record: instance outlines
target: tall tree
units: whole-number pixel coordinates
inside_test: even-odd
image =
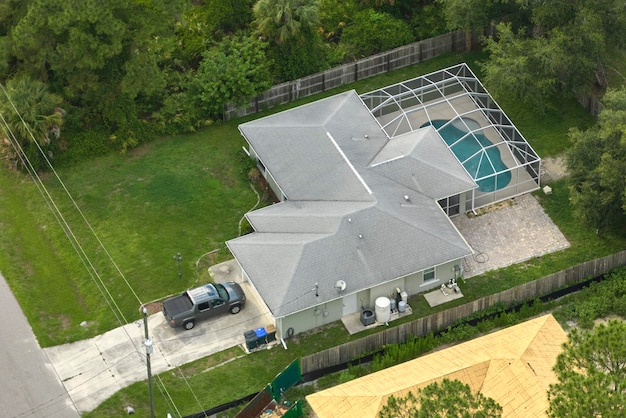
[[[193,99],[205,112],[204,117],[209,118],[217,118],[222,116],[225,106],[229,104],[242,105],[257,94],[271,87],[271,79],[266,57],[264,51],[266,44],[255,37],[245,37],[235,36],[231,38],[226,38],[216,47],[206,52],[195,77],[190,86]]]
[[[5,88],[0,88],[0,125],[3,129],[0,132],[3,140],[2,149],[3,156],[17,164],[25,157],[29,159],[34,167],[38,169],[45,157],[40,154],[39,149],[45,152],[50,151],[52,141],[59,138],[62,124],[64,111],[60,108],[62,101],[60,97],[49,92],[45,84],[25,76],[19,76],[8,81]]]
[[[313,73],[321,69],[325,64],[324,50],[321,38],[317,30],[319,24],[318,5],[318,0],[258,0],[253,7],[254,18],[253,24],[264,39],[269,42],[268,55],[274,65],[273,72],[277,77],[279,81],[294,79]]]
[[[60,0],[32,0],[28,5],[27,14],[11,29],[11,40],[12,54],[16,63],[16,70],[48,83],[52,90],[62,95],[69,104],[80,109],[89,109],[88,113],[82,113],[82,122],[88,126],[97,123],[104,123],[114,132],[127,136],[136,135],[129,126],[140,117],[140,113],[148,113],[162,94],[165,83],[164,73],[159,65],[169,55],[173,45],[174,24],[184,6],[184,0],[109,0],[105,2],[94,0],[71,2]]]
[[[564,351],[558,356],[554,370],[558,379],[558,383],[551,385],[548,394],[550,405],[548,416],[555,418],[587,418],[591,417],[620,418],[626,414],[626,342],[626,322],[611,319],[607,325],[602,324],[589,331],[573,329],[563,347]]]
[[[618,90],[608,90],[603,99],[604,109],[600,114],[596,125],[584,132],[574,128],[569,135],[572,144],[566,155],[566,162],[570,175],[569,179],[570,199],[576,216],[599,231],[607,227],[619,224],[626,210],[626,87]]]
[[[491,19],[491,10],[494,4],[503,0],[435,0],[443,6],[444,14],[448,27],[453,30],[462,29],[466,31],[466,50],[471,52],[472,46],[472,31],[481,32],[489,26]]]
[[[537,108],[547,107],[554,91],[560,94],[588,93],[598,81],[604,83],[601,76],[604,65],[612,59],[614,52],[625,45],[626,33],[626,10],[620,0],[606,0],[602,1],[586,0],[577,1],[561,0],[546,2],[542,0],[516,0],[532,14],[530,20],[535,26],[531,28],[519,28],[517,31],[509,25],[500,25],[497,32],[486,45],[491,57],[483,64],[485,84],[495,93],[513,91],[526,93],[515,97]],[[519,79],[515,77],[505,75],[511,66],[518,74],[522,73],[530,75]],[[503,46],[497,45],[504,40]]]
[[[318,0],[258,0],[253,8],[254,14],[254,21],[260,33],[269,40],[278,44],[282,44],[291,38],[298,36],[301,31],[312,28],[319,23],[318,10]]]
[[[356,14],[352,23],[348,25],[344,28],[341,40],[341,44],[347,44],[357,57],[365,56],[380,52],[411,43],[414,39],[414,37],[409,24],[404,21],[384,12],[379,12],[372,9],[366,9]],[[367,31],[362,29],[367,27]]]
[[[458,380],[451,380],[446,378],[439,382],[434,382],[419,390],[416,397],[411,391],[403,398],[390,397],[379,413],[379,418],[452,418],[456,417],[463,418],[496,418],[501,416],[502,408],[497,402],[479,392],[474,394],[469,386]]]
[[[488,61],[480,63],[485,74],[484,81],[494,95],[507,95],[525,103],[535,109],[542,110],[547,110],[549,103],[546,98],[552,97],[558,90],[558,81],[555,74],[544,69],[545,55],[549,46],[542,40],[529,41],[523,34],[515,34],[511,24],[501,23],[496,26],[498,35],[497,40],[493,38],[487,38],[485,42],[485,49],[490,53]]]

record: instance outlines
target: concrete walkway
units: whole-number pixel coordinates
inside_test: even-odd
[[[533,258],[568,248],[571,245],[543,209],[532,194],[526,194],[510,200],[510,205],[478,216],[459,215],[452,221],[476,253],[464,259],[464,277],[466,278],[482,274],[487,271],[496,269],[523,262]]]
[[[146,356],[144,345],[144,333],[143,320],[114,329],[97,337],[68,344],[46,348],[45,351],[79,412],[89,412],[118,391],[135,382],[147,380]],[[166,322],[161,311],[148,317],[149,334],[154,348],[151,358],[151,367],[153,375],[166,371],[213,354],[245,343],[244,332],[271,324],[266,310],[258,303],[247,283],[240,283],[248,298],[244,309],[238,315],[226,315],[197,324],[192,330],[172,329]],[[240,276],[237,265],[231,262],[220,266],[216,274],[215,281],[237,280]],[[153,394],[158,395],[159,391],[156,380]],[[149,411],[137,411],[138,415],[146,415]]]

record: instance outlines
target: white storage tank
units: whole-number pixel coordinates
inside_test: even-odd
[[[402,291],[401,294],[401,299],[406,305],[408,302],[408,295],[406,291]]]
[[[391,316],[390,300],[386,297],[378,297],[375,302],[375,313],[377,322],[387,322],[390,320]]]
[[[398,312],[400,313],[404,313],[406,309],[406,304],[405,302],[401,300],[398,305]]]

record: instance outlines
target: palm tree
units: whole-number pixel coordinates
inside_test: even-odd
[[[52,137],[59,139],[64,112],[60,107],[62,101],[61,97],[49,92],[46,85],[42,82],[26,76],[22,76],[9,80],[4,88],[0,85],[0,135],[2,141],[2,152],[5,158],[16,160],[19,155],[18,149],[23,150],[33,145],[46,146],[50,144]]]
[[[258,0],[253,8],[254,16],[254,21],[259,31],[263,36],[279,45],[300,34],[302,30],[311,28],[318,23],[318,0]]]

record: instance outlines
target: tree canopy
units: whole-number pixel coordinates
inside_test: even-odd
[[[564,351],[558,356],[554,370],[558,379],[558,383],[551,385],[548,394],[550,404],[548,415],[555,418],[623,417],[626,412],[626,343],[626,323],[619,320],[612,320],[605,324],[600,324],[590,331],[574,329],[570,332],[568,340],[564,345]]]
[[[379,418],[451,418],[455,417],[462,418],[493,418],[500,417],[502,413],[502,407],[495,401],[479,392],[473,393],[468,385],[458,380],[451,380],[446,378],[439,382],[434,382],[418,390],[417,396],[410,391],[406,397],[398,398],[391,395],[379,413]]]
[[[572,143],[566,155],[566,162],[570,175],[569,179],[570,199],[576,216],[591,226],[599,230],[620,224],[626,209],[626,87],[615,90],[609,89],[603,99],[604,109],[600,114],[596,125],[585,131],[574,129],[570,131],[569,137]]]
[[[546,2],[537,0],[517,1],[531,16],[526,25],[517,27],[503,23],[497,26],[497,34],[487,40],[486,47],[491,57],[483,63],[484,81],[495,95],[512,92],[517,99],[540,109],[546,109],[554,94],[588,93],[595,83],[602,82],[602,68],[610,59],[615,50],[624,46],[626,27],[626,12],[621,1],[611,0],[599,2],[591,0]]]
[[[0,87],[0,126],[4,128],[0,131],[2,154],[16,165],[21,165],[25,164],[24,156],[29,159],[35,171],[44,163],[39,151],[40,148],[46,151],[47,156],[52,156],[52,150],[57,148],[53,141],[59,138],[65,111],[61,108],[62,100],[59,96],[49,92],[47,86],[39,80],[35,80],[27,76],[19,76],[8,81],[5,89]]]
[[[603,84],[603,66],[616,48],[622,48],[626,41],[626,12],[619,0],[544,1],[540,0],[240,0],[125,0],[66,2],[59,0],[0,0],[0,83],[22,76],[44,83],[49,92],[62,98],[66,110],[65,129],[72,137],[97,142],[79,148],[95,150],[132,147],[156,135],[191,130],[220,118],[223,112],[223,101],[230,97],[239,105],[267,86],[267,71],[273,84],[302,77],[333,66],[441,33],[445,27],[469,31],[469,41],[478,34],[491,33],[485,45],[490,55],[484,64],[485,84],[495,95],[504,92],[539,109],[546,106],[555,95],[589,90],[595,83]],[[217,78],[231,80],[218,90],[209,74],[219,68],[230,73]],[[264,42],[262,48],[246,39],[260,36]],[[242,52],[229,46],[242,41]],[[71,151],[73,143],[68,142],[66,149]]]

